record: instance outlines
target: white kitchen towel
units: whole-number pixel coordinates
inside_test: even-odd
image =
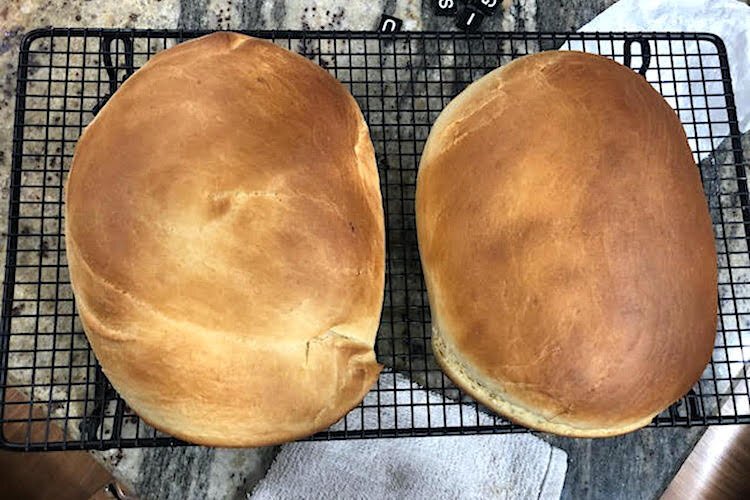
[[[252,499],[300,499],[305,498],[348,499],[371,498],[375,499],[512,498],[558,499],[561,493],[567,467],[566,453],[529,434],[516,435],[507,434],[338,441],[292,443],[284,446],[266,476],[258,485],[252,495]],[[437,413],[443,414],[441,403],[445,402],[446,421],[453,422],[471,416],[476,424],[476,410],[472,407],[445,400],[438,394],[423,390],[404,377],[389,372],[381,375],[379,389],[381,394],[391,391],[414,397],[417,405],[429,399]],[[393,407],[385,406],[372,413],[363,413],[369,427],[394,428],[398,415]],[[410,413],[408,422],[401,420],[400,427],[428,427],[427,413]],[[354,410],[347,425],[350,430],[362,420],[361,410]],[[485,424],[493,422],[493,417],[481,413],[479,423]],[[376,394],[370,392],[365,401],[365,407],[375,402]],[[343,429],[343,421],[335,425],[333,429]]]
[[[579,30],[585,32],[629,31],[659,31],[710,33],[720,36],[726,46],[740,131],[750,129],[750,6],[737,0],[620,0]],[[726,111],[719,109],[705,110],[714,106],[720,109],[724,93],[719,60],[715,46],[711,41],[651,41],[651,65],[645,76],[649,81],[676,82],[662,84],[662,93],[673,108],[677,109],[677,95],[684,96],[694,95],[697,102],[688,103],[689,97],[682,97],[680,116],[683,122],[699,123],[694,130],[689,130],[687,135],[706,139],[690,139],[691,148],[699,153],[695,155],[696,162],[705,159],[729,134]],[[623,43],[605,43],[573,41],[562,48],[600,53],[606,56],[623,53]],[[708,112],[713,123],[709,131],[708,120]],[[641,51],[636,44],[633,57]],[[713,143],[706,137],[715,137]]]

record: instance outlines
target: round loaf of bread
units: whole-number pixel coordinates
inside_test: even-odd
[[[421,161],[417,184],[416,209],[419,244],[432,313],[433,351],[450,379],[482,403],[513,421],[536,429],[569,436],[594,437],[618,435],[641,427],[688,391],[699,378],[711,355],[717,320],[717,265],[712,226],[699,175],[679,119],[662,97],[639,75],[610,59],[576,52],[548,52],[519,59],[474,82],[445,108],[431,131]]]
[[[86,129],[77,146],[66,190],[66,244],[71,280],[84,330],[105,374],[132,409],[155,428],[194,443],[222,446],[260,446],[296,439],[328,427],[360,402],[380,372],[373,350],[382,304],[384,281],[384,222],[378,175],[368,129],[354,98],[332,76],[309,60],[265,41],[233,33],[216,33],[159,53],[124,83]]]

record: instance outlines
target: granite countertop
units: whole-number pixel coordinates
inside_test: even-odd
[[[430,0],[379,0],[356,2],[340,0],[288,0],[282,1],[260,0],[12,0],[0,7],[0,210],[0,220],[6,220],[17,55],[22,35],[31,29],[50,25],[59,26],[169,28],[202,29],[339,29],[374,30],[383,12],[404,19],[404,30],[454,30],[453,19],[434,16]],[[623,437],[600,440],[576,440],[539,435],[543,439],[567,451],[569,458],[568,474],[563,496],[567,498],[653,498],[663,490],[702,433],[702,428],[645,429]],[[274,447],[251,450],[223,450],[198,447],[185,447],[174,449],[113,450],[93,453],[118,477],[144,498],[243,498],[263,476],[277,452]],[[615,0],[578,0],[567,2],[547,0],[504,0],[502,13],[486,20],[482,28],[488,30],[527,31],[574,30],[612,4]],[[4,259],[6,241],[2,238],[0,258]]]

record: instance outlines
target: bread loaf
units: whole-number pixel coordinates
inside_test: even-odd
[[[124,83],[86,129],[77,146],[66,190],[66,244],[72,284],[85,332],[106,376],[134,411],[156,428],[191,442],[219,446],[260,446],[296,439],[326,428],[360,402],[379,374],[373,348],[382,305],[384,278],[384,224],[377,169],[366,123],[354,99],[340,83],[311,61],[266,41],[231,33],[216,33],[159,53]]]
[[[432,128],[421,160],[417,183],[416,210],[419,244],[432,313],[434,354],[450,378],[482,403],[513,421],[536,429],[571,436],[611,436],[640,428],[688,391],[699,378],[711,356],[717,320],[717,266],[712,227],[699,175],[679,119],[662,97],[639,75],[610,59],[576,52],[548,52],[518,59],[473,83],[447,106]]]

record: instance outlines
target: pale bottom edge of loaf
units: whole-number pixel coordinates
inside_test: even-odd
[[[440,332],[438,328],[433,325],[432,332],[432,344],[435,357],[438,363],[451,380],[475,399],[492,410],[514,422],[536,430],[564,436],[585,438],[608,437],[624,434],[641,428],[649,424],[656,414],[650,415],[643,419],[624,425],[609,427],[593,427],[577,426],[567,423],[557,422],[516,403],[510,401],[500,388],[492,387],[471,369]]]

